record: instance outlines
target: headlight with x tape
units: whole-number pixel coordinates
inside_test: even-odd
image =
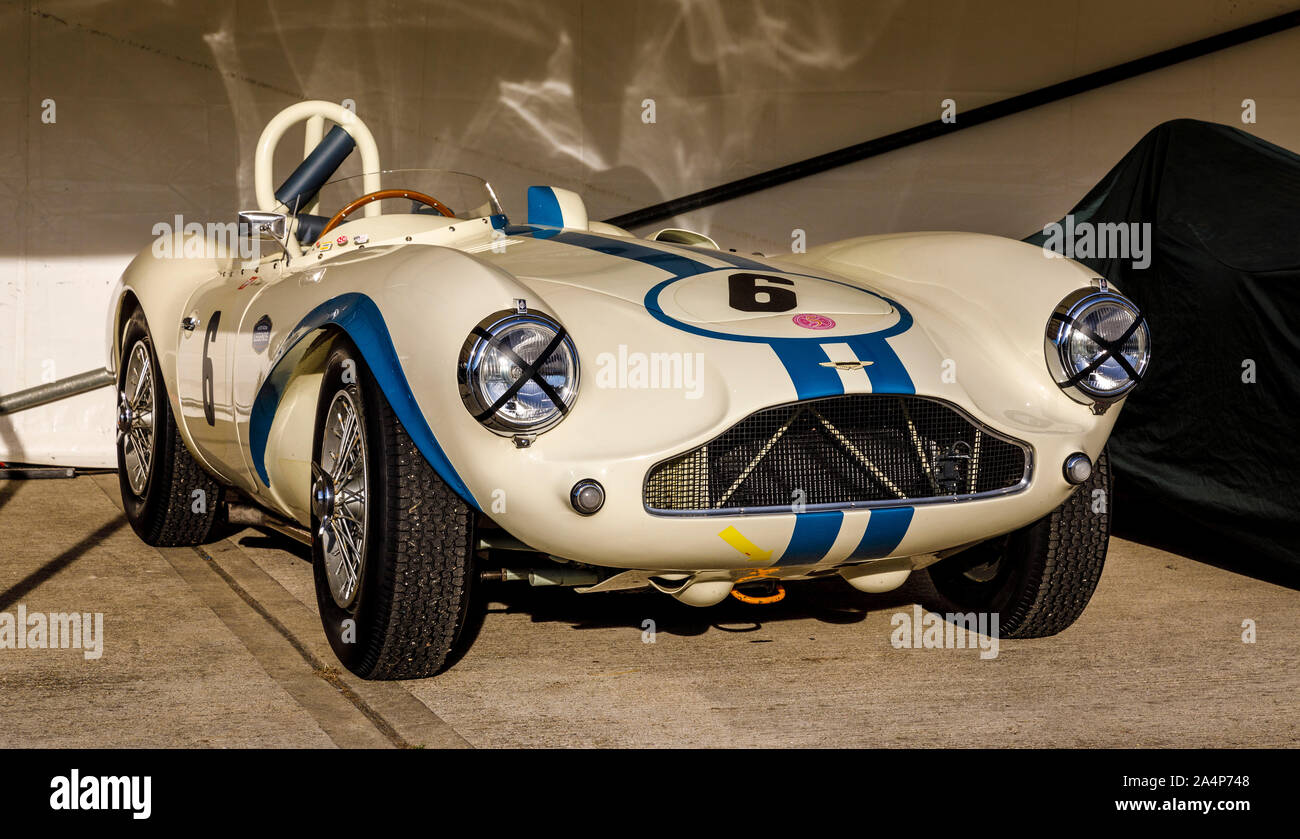
[[[547,430],[562,420],[575,402],[579,380],[578,358],[572,340],[558,322],[544,314],[522,311],[503,311],[487,317],[474,328],[463,346],[459,361],[458,382],[464,404],[473,416],[491,430],[504,436],[530,435]]]
[[[1067,296],[1057,307],[1047,323],[1045,346],[1047,364],[1057,384],[1072,398],[1085,404],[1092,404],[1098,413],[1133,389],[1144,376],[1150,359],[1150,332],[1144,317],[1132,301],[1106,288],[1103,282],[1101,290],[1080,289]]]

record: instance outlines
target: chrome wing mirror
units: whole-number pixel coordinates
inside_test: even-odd
[[[241,235],[245,235],[257,242],[266,238],[273,239],[288,258],[292,255],[287,243],[291,227],[288,216],[283,213],[255,210],[243,210],[238,212],[238,216]],[[250,256],[255,262],[260,255],[259,249]]]

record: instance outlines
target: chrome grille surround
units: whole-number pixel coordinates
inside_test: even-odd
[[[1021,492],[1029,485],[1033,464],[1032,446],[985,426],[951,403],[928,397],[888,394],[850,394],[789,403],[756,411],[703,445],[655,464],[648,470],[643,487],[644,508],[653,515],[692,516],[782,513],[958,502]]]

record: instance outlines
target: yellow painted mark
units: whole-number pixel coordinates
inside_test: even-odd
[[[764,551],[747,538],[734,526],[729,526],[719,533],[720,538],[745,556],[749,562],[765,562],[770,560],[773,551]]]

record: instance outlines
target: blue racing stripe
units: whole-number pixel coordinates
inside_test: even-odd
[[[816,339],[770,339],[770,343],[790,375],[800,399],[843,394],[842,381],[834,369],[819,366],[828,359]],[[893,301],[889,301],[900,313],[900,323],[887,332],[852,336],[845,339],[831,339],[826,342],[847,342],[860,360],[873,362],[868,375],[874,392],[911,394],[915,392],[913,384],[896,353],[883,338],[887,335],[902,333],[911,326],[911,314]],[[773,267],[733,252],[716,250],[699,246],[675,245],[739,268],[756,271],[773,271]],[[828,282],[836,281],[796,272],[793,276],[803,276]]]
[[[843,382],[836,368],[820,366],[829,359],[818,341],[806,339],[768,339],[770,344],[785,368],[796,390],[799,401],[843,393]]]
[[[835,368],[820,365],[829,359],[821,348],[821,343],[848,343],[860,360],[874,362],[868,369],[873,393],[914,394],[915,387],[897,354],[885,338],[905,332],[914,324],[910,312],[896,302],[884,297],[898,312],[899,319],[895,324],[880,331],[848,336],[824,336],[804,338],[781,338],[727,334],[679,321],[667,315],[657,303],[661,292],[681,277],[672,277],[658,284],[647,293],[644,304],[653,317],[674,328],[705,337],[729,341],[767,344],[773,349],[789,375],[800,400],[844,394],[843,383]],[[813,278],[854,288],[838,281],[821,278]]]
[[[879,508],[871,512],[867,527],[860,543],[848,559],[853,560],[882,558],[888,556],[897,549],[908,529],[914,513],[914,507]]]
[[[785,368],[800,400],[844,394],[843,382],[835,368],[820,366],[829,359],[821,348],[821,343],[847,343],[859,359],[873,363],[866,369],[874,393],[915,394],[914,384],[898,356],[886,339],[908,331],[914,323],[910,312],[896,301],[849,283],[808,274],[791,274],[847,287],[885,300],[898,312],[898,322],[879,331],[847,336],[819,336],[804,338],[779,338],[730,334],[683,322],[667,315],[658,302],[660,295],[669,285],[683,278],[726,269],[714,267],[673,251],[649,246],[624,237],[609,237],[566,230],[513,225],[505,230],[508,234],[547,239],[617,257],[630,259],[665,271],[673,275],[651,288],[643,301],[647,311],[660,322],[679,330],[713,339],[769,345]],[[733,253],[690,247],[701,256],[728,263],[733,267],[781,273],[790,273]]]
[[[859,359],[875,362],[867,369],[873,392],[896,394],[915,394],[915,387],[901,360],[890,344],[885,340],[881,333],[853,336],[844,341],[852,348]],[[895,304],[900,314],[900,329],[890,330],[890,334],[896,334],[910,328],[912,321],[910,313]]]
[[[703,246],[674,244],[675,247],[684,248],[699,252],[702,256],[707,256],[726,263],[734,267],[767,272],[774,270],[771,266],[732,252],[717,250]]]
[[[714,267],[682,255],[641,245],[630,239],[598,236],[566,230],[548,238],[554,241],[618,257],[629,259],[667,271],[679,278],[720,270]]]
[[[786,565],[804,565],[816,563],[827,555],[836,539],[843,519],[843,511],[826,511],[796,514],[795,525],[790,541],[781,557],[775,564],[779,566]]]
[[[822,335],[805,338],[780,338],[729,334],[683,322],[667,315],[658,303],[661,293],[671,284],[686,277],[728,269],[714,267],[666,248],[652,247],[627,238],[599,236],[570,230],[509,226],[505,233],[551,240],[656,267],[673,275],[648,290],[643,303],[650,316],[675,329],[717,340],[770,345],[787,372],[801,400],[844,394],[843,382],[835,368],[821,366],[828,360],[822,343],[848,343],[859,360],[872,362],[867,372],[874,393],[915,394],[915,387],[899,357],[886,339],[910,330],[914,319],[905,307],[893,300],[853,284],[808,274],[792,274],[843,286],[886,300],[899,315],[896,323],[878,331],[846,336]],[[841,530],[843,510],[796,514],[793,535],[776,565],[804,565],[816,563],[828,554]],[[872,511],[865,534],[850,559],[866,559],[887,556],[897,548],[907,531],[913,515],[913,507],[898,507]],[[734,253],[676,246],[737,268],[791,274],[787,272]]]

